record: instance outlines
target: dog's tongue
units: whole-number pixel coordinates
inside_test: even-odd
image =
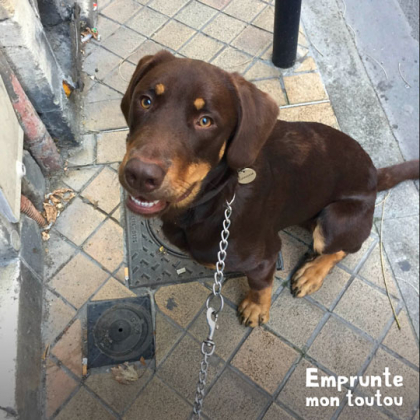
[[[141,214],[151,214],[156,213],[164,209],[167,205],[166,201],[164,200],[149,201],[141,197],[137,197],[130,196],[128,202],[129,209],[135,212]]]

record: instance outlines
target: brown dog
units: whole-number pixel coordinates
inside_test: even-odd
[[[120,182],[130,195],[127,204],[130,210],[143,216],[162,218],[164,232],[171,242],[187,252],[198,262],[207,265],[216,263],[225,204],[235,194],[226,270],[246,273],[251,291],[239,307],[244,323],[253,327],[268,321],[273,277],[281,244],[278,232],[288,226],[304,224],[312,229],[314,253],[293,277],[291,287],[294,296],[301,297],[317,291],[332,268],[349,253],[357,252],[370,234],[377,192],[393,186],[402,180],[419,178],[418,160],[377,171],[370,158],[356,141],[331,127],[315,123],[291,123],[277,120],[279,108],[271,98],[237,74],[231,74],[201,61],[176,58],[170,53],[163,51],[153,56],[146,56],[139,62],[122,102],[121,107],[129,127],[127,152],[120,168]],[[257,175],[254,181],[246,185],[239,184],[237,171],[244,168],[253,168]]]

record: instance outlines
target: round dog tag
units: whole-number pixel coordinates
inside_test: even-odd
[[[250,168],[245,168],[239,171],[238,172],[238,180],[240,184],[248,184],[252,182],[256,179],[257,174],[256,171]]]

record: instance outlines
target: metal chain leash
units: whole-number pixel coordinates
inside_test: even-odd
[[[226,203],[227,207],[224,214],[225,218],[223,222],[223,228],[221,234],[221,240],[219,244],[219,251],[217,255],[218,259],[214,276],[213,290],[206,301],[207,315],[207,321],[209,328],[209,334],[206,340],[203,341],[201,349],[203,356],[199,376],[192,419],[200,419],[205,393],[205,388],[208,372],[209,363],[208,360],[214,354],[216,345],[213,340],[213,338],[217,325],[218,316],[224,306],[224,299],[221,293],[224,278],[225,260],[227,255],[228,239],[230,234],[229,229],[231,224],[232,204],[235,199],[235,194],[231,201]],[[219,300],[218,309],[214,309],[210,304],[217,299]]]

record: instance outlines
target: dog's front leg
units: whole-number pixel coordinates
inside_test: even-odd
[[[268,260],[264,261],[255,269],[246,273],[250,289],[246,297],[239,306],[238,310],[243,324],[247,326],[254,327],[261,325],[269,321],[269,312],[271,304],[272,290],[275,268],[276,270],[276,257],[272,260]]]

